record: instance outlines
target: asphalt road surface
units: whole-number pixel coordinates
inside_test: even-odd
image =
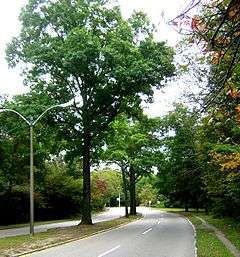
[[[194,236],[193,228],[187,220],[176,214],[162,212],[146,208],[141,208],[140,211],[144,213],[144,218],[142,219],[119,228],[90,237],[85,239],[79,240],[59,246],[47,249],[42,251],[27,255],[25,256],[38,257],[51,257],[55,256],[60,257],[137,257],[195,257]]]
[[[124,216],[124,208],[120,208],[116,207],[117,208],[110,208],[105,212],[98,214],[93,217],[93,221],[94,223],[120,218],[118,217]],[[53,223],[49,224],[39,225],[34,226],[34,229],[35,233],[47,231],[48,229],[55,228],[65,227],[74,226],[80,223],[80,219],[75,221],[70,221]],[[21,235],[25,235],[29,234],[29,226],[25,227],[0,230],[0,238],[15,236]]]

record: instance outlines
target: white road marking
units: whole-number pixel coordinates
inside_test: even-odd
[[[98,257],[102,257],[107,255],[112,252],[118,249],[119,247],[120,249],[120,245],[117,246],[99,255]]]
[[[149,228],[149,229],[142,233],[142,235],[144,235],[152,230],[152,228]]]
[[[156,223],[159,224],[160,224],[161,221],[160,220]]]

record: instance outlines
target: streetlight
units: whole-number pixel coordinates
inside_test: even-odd
[[[34,182],[33,163],[33,128],[40,119],[50,110],[55,108],[60,107],[64,108],[69,106],[73,104],[73,100],[63,104],[55,105],[54,105],[48,108],[40,115],[39,115],[35,121],[31,119],[29,120],[26,118],[20,113],[15,110],[11,109],[0,109],[0,112],[12,112],[16,114],[25,121],[28,125],[30,129],[30,189],[29,187],[30,195],[30,235],[33,236],[34,234]]]
[[[117,198],[119,209],[121,206],[121,191],[120,193],[121,188],[119,187],[118,186],[119,195],[118,193],[118,198]]]
[[[119,209],[121,206],[121,196],[119,191],[119,198],[118,196],[119,204]]]

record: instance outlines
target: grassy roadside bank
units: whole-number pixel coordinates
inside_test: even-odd
[[[134,221],[142,217],[140,216],[135,216],[127,218],[124,217],[110,221],[100,222],[93,225],[86,225],[76,226],[65,228],[51,229],[45,232],[35,234],[35,236],[31,237],[28,235],[11,237],[7,238],[0,239],[0,256],[2,257],[15,255],[34,250],[47,248],[55,244],[59,244],[73,240],[76,240],[93,235],[102,231],[117,227],[124,224]]]
[[[76,215],[70,218],[56,219],[52,220],[40,221],[35,221],[34,224],[37,225],[43,225],[55,223],[59,223],[71,221],[80,221],[81,217],[81,215]],[[29,226],[29,222],[27,223],[12,224],[6,225],[0,225],[0,230],[10,229],[17,228],[27,227]],[[104,210],[98,211],[92,211],[93,217],[98,214],[104,213],[106,210],[105,208]]]
[[[161,209],[161,210],[173,212],[178,213],[186,217],[192,222],[196,229],[197,241],[198,257],[234,257],[234,256],[215,235],[214,231],[207,229],[197,217],[204,219],[208,223],[214,226],[223,232],[228,239],[236,246],[239,251],[240,247],[240,222],[232,219],[220,218],[214,218],[210,215],[207,215],[202,212],[197,213],[193,211],[186,212],[182,209]]]
[[[34,224],[37,225],[42,225],[56,223],[60,223],[70,221],[75,221],[80,220],[80,218],[76,219],[78,218],[72,218],[74,219],[69,218],[69,219],[52,220],[46,221],[35,221]],[[29,226],[29,223],[21,223],[19,224],[3,225],[0,226],[0,230],[11,229],[16,228],[20,228]]]
[[[223,232],[226,236],[236,247],[240,252],[240,220],[236,220],[228,218],[223,218],[225,219],[219,218],[214,218],[210,215],[200,214],[201,215],[196,215],[204,219],[207,223],[211,224]]]

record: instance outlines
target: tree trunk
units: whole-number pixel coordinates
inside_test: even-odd
[[[130,172],[129,170],[130,174],[130,215],[136,215],[136,193],[135,182],[136,182],[134,169],[131,166],[130,168]]]
[[[90,168],[90,136],[88,135],[84,135],[83,155],[83,204],[81,224],[92,224],[91,211],[91,187]]]
[[[128,211],[129,200],[128,197],[128,191],[127,182],[126,173],[123,167],[122,166],[122,171],[123,187],[124,191],[125,203],[125,217],[128,217],[129,216]]]
[[[188,200],[187,198],[185,201],[185,212],[188,212],[189,211]]]

